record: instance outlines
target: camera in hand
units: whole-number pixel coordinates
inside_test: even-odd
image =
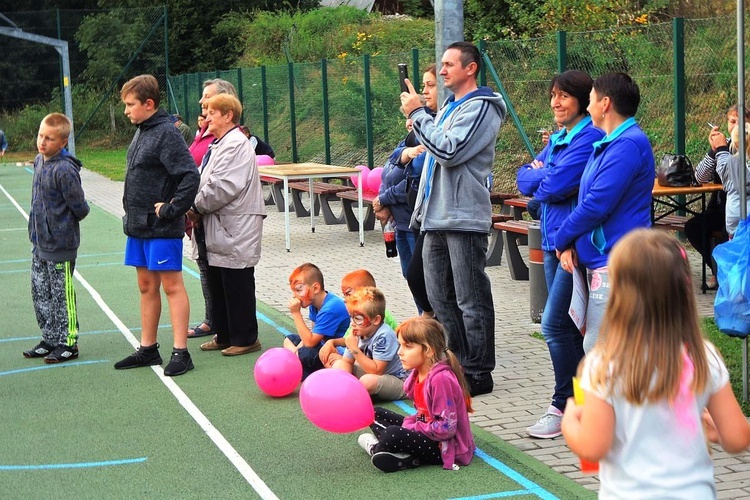
[[[408,73],[407,64],[403,63],[398,63],[399,80],[401,92],[409,92],[408,86],[407,86],[405,81],[408,77]]]

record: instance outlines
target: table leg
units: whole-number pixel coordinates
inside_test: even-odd
[[[288,182],[289,180],[287,176],[283,177],[284,190],[283,194],[284,198],[285,220],[285,240],[287,252],[290,252],[290,223],[289,200],[289,193]]]
[[[362,175],[361,171],[358,171],[358,212],[359,232],[360,246],[363,247],[364,245],[364,216],[363,212],[362,183]]]
[[[309,191],[310,210],[311,228],[311,232],[315,233],[315,196],[316,196],[313,192],[313,179],[311,176],[308,181],[309,181]]]
[[[705,193],[702,193],[701,198],[701,244],[702,250],[706,249],[708,244],[707,227],[707,223],[705,215],[706,207]],[[706,262],[705,255],[705,251],[701,251],[702,271],[702,276],[701,289],[703,294],[705,294],[708,288],[706,280],[706,266],[710,264],[710,262]]]

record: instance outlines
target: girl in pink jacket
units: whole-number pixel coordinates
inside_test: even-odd
[[[358,441],[371,457],[372,464],[384,472],[393,472],[428,464],[439,465],[448,470],[458,470],[460,465],[468,465],[472,458],[475,446],[470,427],[468,413],[473,412],[468,387],[456,356],[446,347],[445,334],[441,324],[432,318],[418,317],[405,321],[396,329],[400,346],[398,354],[405,369],[412,371],[404,383],[404,389],[408,397],[414,401],[416,413],[407,417],[380,407],[375,407],[375,422],[370,426],[374,434],[362,434]]]

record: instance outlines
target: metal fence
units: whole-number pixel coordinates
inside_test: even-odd
[[[556,72],[565,69],[581,69],[595,77],[609,71],[628,72],[640,86],[642,99],[637,118],[651,140],[656,156],[682,148],[697,163],[707,149],[708,121],[724,126],[726,109],[736,101],[736,26],[732,16],[699,20],[677,20],[667,23],[590,32],[554,33],[542,38],[482,43],[520,119],[521,130],[509,120],[500,131],[495,160],[495,183],[498,190],[515,190],[515,169],[530,159],[522,134],[529,136],[534,147],[541,148],[538,128],[554,128],[547,91],[548,84]],[[200,110],[198,104],[204,79],[219,77],[239,84],[247,125],[274,147],[279,161],[317,161],[352,166],[358,164],[377,166],[382,164],[404,134],[403,118],[399,112],[397,63],[408,61],[412,80],[421,80],[421,71],[434,57],[431,48],[399,54],[342,58],[332,61],[171,76],[170,80],[179,110],[193,126]],[[490,77],[483,77],[491,87],[497,87]],[[684,51],[684,60],[676,60],[675,55]],[[684,73],[675,70],[684,62]],[[680,119],[680,109],[684,109],[684,123]],[[674,91],[684,87],[684,94]]]

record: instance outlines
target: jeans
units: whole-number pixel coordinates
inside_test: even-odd
[[[423,252],[425,282],[429,300],[437,317],[446,329],[449,348],[455,353],[467,376],[489,376],[495,365],[494,309],[490,281],[485,271],[488,242],[487,233],[449,231],[430,231],[425,234]]]
[[[600,327],[603,319],[610,290],[608,271],[607,267],[595,269],[587,269],[587,280],[589,288],[589,295],[586,313],[585,333],[583,346],[585,353],[589,353],[594,346],[598,338]]]
[[[396,244],[403,276],[406,277],[409,263],[411,260],[416,242],[416,236],[414,232],[410,230],[399,230],[397,229],[395,233],[396,239]]]
[[[572,378],[576,375],[577,367],[584,354],[583,347],[583,337],[568,314],[573,288],[573,276],[562,268],[554,251],[544,251],[544,268],[548,294],[541,325],[542,333],[547,343],[553,367],[555,382],[552,405],[563,412],[568,398],[573,396],[573,389]]]

